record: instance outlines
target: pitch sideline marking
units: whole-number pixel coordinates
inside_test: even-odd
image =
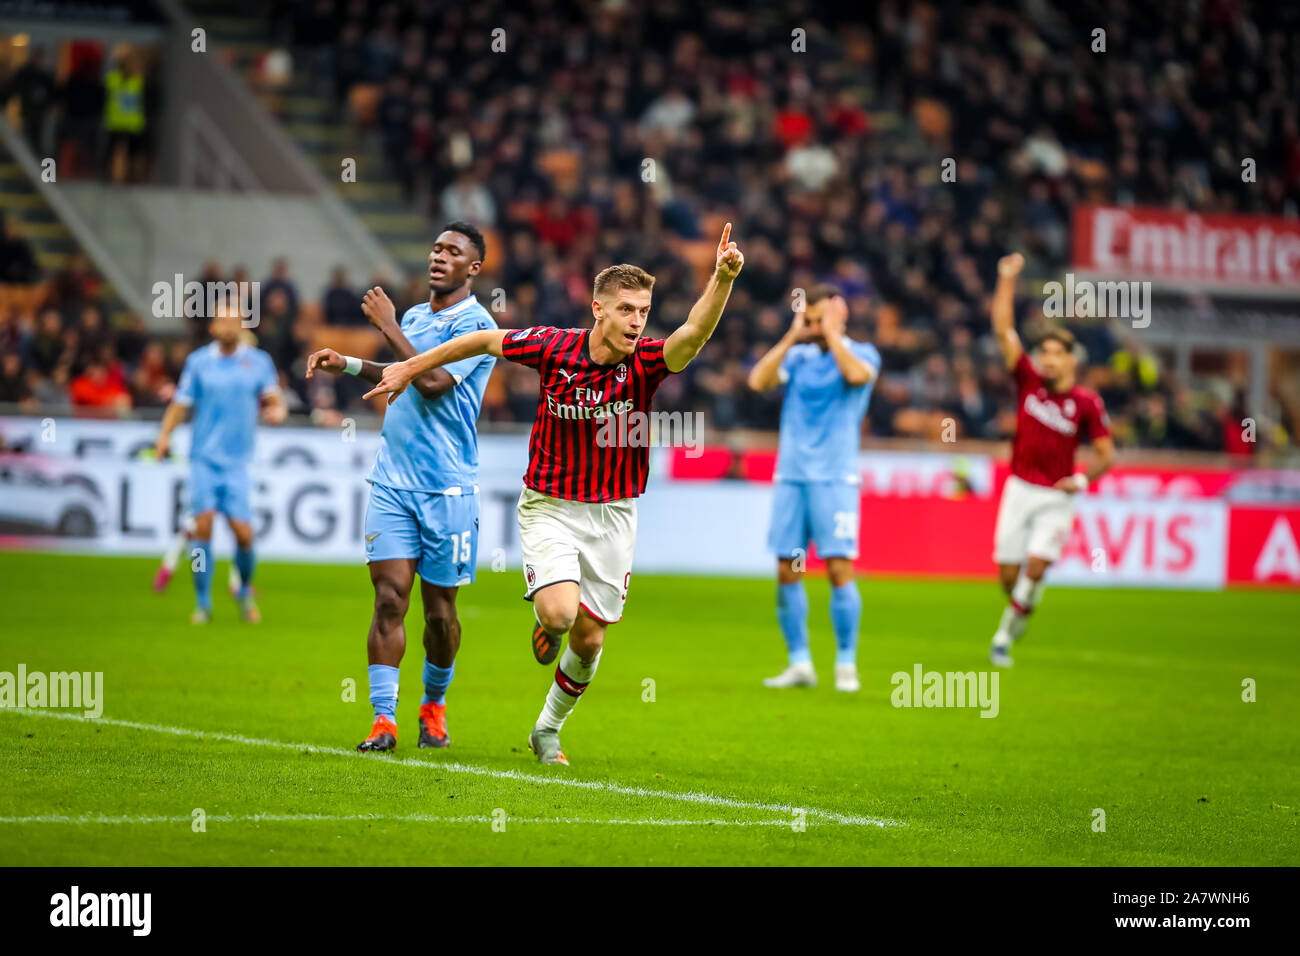
[[[663,791],[599,781],[590,781],[532,774],[511,770],[500,770],[451,761],[435,762],[393,756],[369,757],[354,750],[249,737],[245,735],[107,718],[86,718],[79,715],[24,708],[0,708],[25,715],[75,721],[86,724],[107,725],[184,737],[189,737],[316,754],[382,761],[386,764],[452,773],[460,773],[541,785],[553,785],[637,797],[668,800],[745,810],[789,814],[801,810],[808,818],[848,826],[873,826],[882,828],[907,825],[900,821],[847,814],[815,808],[740,800],[700,791]]]
[[[484,815],[441,816],[426,814],[257,814],[210,814],[203,818],[207,823],[350,822],[402,822],[482,825],[497,822],[493,817]],[[764,820],[754,821],[719,819],[683,820],[652,818],[599,819],[574,817],[554,817],[522,818],[507,817],[502,821],[511,825],[527,824],[662,826],[737,826],[744,827],[767,826],[790,827],[789,820]],[[191,824],[195,818],[191,816],[174,816],[42,815],[21,817],[0,817],[0,825],[62,824],[89,825]]]

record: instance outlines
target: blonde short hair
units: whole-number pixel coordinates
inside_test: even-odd
[[[638,266],[627,264],[609,266],[595,277],[593,298],[599,299],[604,295],[618,289],[651,290],[655,282],[655,277]]]

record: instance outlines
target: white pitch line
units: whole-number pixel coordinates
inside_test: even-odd
[[[482,815],[440,816],[425,814],[210,814],[203,818],[206,823],[255,823],[306,822],[345,823],[354,822],[397,822],[486,825],[497,822],[493,817]],[[765,826],[790,827],[792,822],[783,820],[752,821],[720,819],[687,820],[646,818],[601,819],[572,817],[522,818],[507,817],[500,821],[508,825],[525,824],[648,826],[691,826],[742,827]],[[117,825],[192,824],[195,818],[191,816],[173,816],[42,815],[18,817],[0,817],[0,825],[64,824],[73,825]]]
[[[55,719],[70,720],[86,724],[107,725],[184,737],[213,740],[308,753],[369,760],[374,762],[448,773],[459,773],[541,785],[551,785],[653,799],[669,800],[735,809],[786,814],[802,811],[809,820],[817,819],[841,825],[886,827],[906,825],[900,821],[841,813],[809,807],[741,800],[699,791],[676,791],[654,790],[609,782],[580,780],[559,776],[545,776],[518,771],[494,769],[451,761],[420,760],[393,756],[366,755],[354,750],[249,737],[244,735],[106,718],[86,718],[79,715],[34,709],[0,708],[4,711]]]

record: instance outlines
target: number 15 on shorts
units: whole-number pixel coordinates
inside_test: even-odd
[[[453,559],[461,563],[469,562],[471,555],[472,532],[468,530],[460,534],[453,533],[450,537],[452,544],[452,551]]]

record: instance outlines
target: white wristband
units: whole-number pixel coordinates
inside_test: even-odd
[[[344,373],[350,375],[356,376],[362,371],[362,359],[352,356],[344,356],[345,364]]]
[[[1077,473],[1073,475],[1077,492],[1085,492],[1089,486],[1089,481],[1087,476],[1082,473]]]

